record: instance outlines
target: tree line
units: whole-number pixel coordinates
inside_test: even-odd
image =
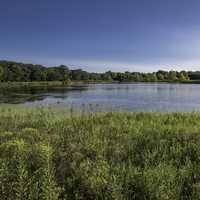
[[[116,72],[108,71],[104,73],[93,73],[87,72],[81,69],[69,69],[67,66],[63,65],[52,67],[47,67],[40,65],[27,64],[8,61],[0,61],[0,82],[17,81],[21,81],[25,82],[32,81],[71,81],[69,80],[76,81],[115,81],[122,82],[126,81],[141,82],[172,81],[200,80],[200,71],[193,72],[189,71],[172,71],[174,70],[168,71],[160,70],[156,72],[149,73],[133,72]]]

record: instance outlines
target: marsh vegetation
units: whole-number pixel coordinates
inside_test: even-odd
[[[131,199],[142,200],[193,199],[198,200],[200,196],[200,113],[121,113],[104,112],[98,113],[86,113],[60,112],[54,109],[46,108],[41,108],[7,107],[0,109],[0,196],[2,200],[25,199],[46,199],[50,200],[63,199],[103,199]]]

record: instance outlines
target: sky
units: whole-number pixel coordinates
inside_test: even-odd
[[[0,0],[0,59],[5,60],[10,60],[28,63],[41,64],[48,66],[53,66],[63,64],[67,65],[71,68],[82,68],[87,71],[100,72],[111,70],[114,71],[141,71],[146,72],[157,71],[158,69],[169,70],[200,70],[200,0]]]

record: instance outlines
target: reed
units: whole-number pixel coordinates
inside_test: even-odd
[[[2,200],[7,199],[100,199],[134,199],[139,200],[196,199],[200,199],[200,113],[117,113],[111,112],[89,113],[85,112],[75,113],[71,111],[62,112],[51,108],[4,107],[6,108],[0,108],[0,196]]]

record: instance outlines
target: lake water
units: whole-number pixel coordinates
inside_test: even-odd
[[[97,111],[158,111],[162,112],[183,111],[200,111],[200,85],[196,84],[188,84],[146,83],[134,83],[132,84],[88,84],[69,88],[65,87],[43,88],[20,89],[13,91],[0,91],[0,105],[9,104],[23,104],[27,106],[58,106],[71,108],[81,110],[79,109]]]

